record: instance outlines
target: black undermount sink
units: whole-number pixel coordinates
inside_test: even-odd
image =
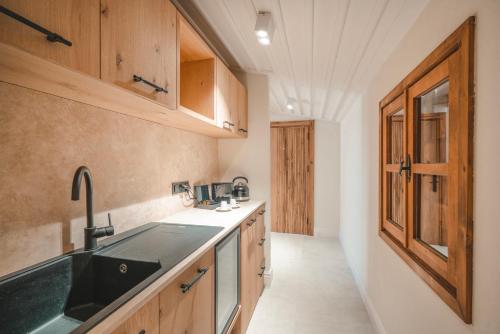
[[[0,279],[0,333],[84,333],[186,257],[220,231],[220,227],[176,225],[152,223],[146,228],[109,239],[103,242],[102,247],[95,251],[79,251],[65,255]]]

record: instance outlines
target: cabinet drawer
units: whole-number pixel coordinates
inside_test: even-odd
[[[113,334],[159,334],[159,297],[155,296],[154,298],[143,306],[134,314],[121,325],[111,333]]]
[[[38,56],[91,75],[98,78],[100,69],[99,61],[100,57],[99,51],[100,47],[99,24],[99,0],[46,0],[42,1],[24,0],[1,0],[0,5],[51,32],[59,35],[66,40],[71,41],[71,46],[58,42],[48,42],[46,35],[4,14],[0,14],[0,42],[12,45]]]
[[[212,249],[200,258],[197,262],[187,269],[173,282],[160,293],[160,333],[165,334],[209,334],[214,332],[214,300],[215,296],[214,291],[214,250]]]

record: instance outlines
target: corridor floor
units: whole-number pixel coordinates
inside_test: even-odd
[[[374,334],[368,315],[338,240],[333,238],[322,238],[288,234],[272,233],[271,256],[273,271],[273,278],[271,286],[266,288],[258,303],[247,332],[249,334]]]

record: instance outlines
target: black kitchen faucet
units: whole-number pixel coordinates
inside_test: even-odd
[[[71,198],[74,202],[80,199],[80,191],[82,176],[85,178],[86,192],[86,214],[87,226],[84,230],[85,236],[85,241],[84,250],[91,250],[97,248],[97,239],[106,236],[110,236],[114,234],[114,228],[111,224],[110,214],[108,212],[108,218],[109,226],[96,228],[94,224],[93,209],[93,194],[92,177],[89,168],[85,166],[80,166],[75,173],[72,185],[72,193]]]

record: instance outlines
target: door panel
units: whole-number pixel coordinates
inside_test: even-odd
[[[169,0],[101,0],[101,61],[101,75],[102,79],[115,84],[163,104],[172,109],[177,109],[177,10]],[[134,74],[148,81],[168,90],[168,93],[156,91],[153,87],[142,82],[134,82]]]
[[[272,168],[272,231],[277,232],[313,235],[313,181],[314,141],[314,124],[310,121],[305,122],[273,122],[271,126]]]
[[[72,42],[72,46],[67,46],[61,43],[49,42],[44,35],[28,26],[5,15],[0,14],[0,42],[13,45],[42,58],[54,61],[60,64],[99,78],[99,62],[100,58],[99,49],[99,0],[88,0],[84,1],[74,0],[46,0],[42,1],[24,0],[1,0],[0,5],[55,33]]]

